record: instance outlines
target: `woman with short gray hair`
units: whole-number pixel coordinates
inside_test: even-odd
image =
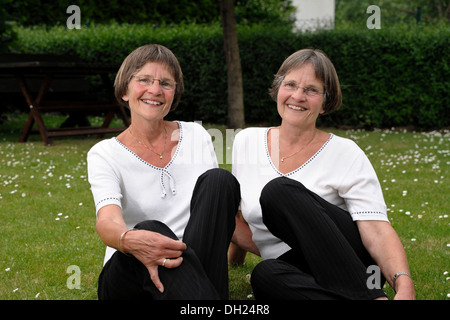
[[[115,93],[118,101],[130,108],[131,126],[116,137],[99,142],[88,152],[88,174],[97,212],[96,231],[107,247],[103,267],[98,283],[98,295],[100,299],[228,299],[228,287],[227,250],[234,228],[234,219],[240,197],[239,186],[235,178],[227,170],[219,169],[209,133],[200,124],[180,121],[165,121],[166,115],[177,107],[183,88],[183,76],[177,58],[168,48],[155,44],[138,47],[123,62],[116,76]]]
[[[229,256],[232,263],[245,255],[245,250],[260,255],[263,259],[252,272],[251,281],[256,299],[384,299],[385,295],[382,289],[385,277],[396,292],[395,299],[414,299],[415,295],[404,249],[396,233],[389,223],[381,187],[371,163],[362,150],[352,141],[321,130],[316,127],[318,117],[338,109],[342,102],[342,97],[338,77],[333,64],[321,50],[305,49],[296,52],[286,59],[275,76],[270,93],[277,105],[277,110],[281,118],[281,125],[277,127],[244,129],[236,135],[233,148],[233,172],[240,184],[242,198]]]

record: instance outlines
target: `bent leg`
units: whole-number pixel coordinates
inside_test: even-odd
[[[352,220],[349,213],[327,202],[306,188],[298,181],[283,177],[275,179],[268,183],[263,190],[260,198],[263,214],[263,221],[271,232],[277,237],[281,239],[297,252],[301,252],[302,257],[308,265],[314,278],[320,286],[344,296],[350,296],[355,299],[370,299],[384,295],[383,290],[367,289],[367,266],[374,263],[363,246],[356,224]]]
[[[201,264],[194,251],[189,247],[183,254],[183,262],[178,268],[170,269],[160,266],[158,269],[159,276],[161,281],[165,287],[164,293],[160,293],[151,280],[148,269],[138,260],[132,256],[126,255],[118,251],[114,253],[110,260],[106,263],[99,278],[98,291],[99,299],[132,299],[145,298],[159,300],[182,300],[187,299],[194,300],[199,299],[206,300],[219,298],[217,292],[205,273]],[[173,239],[177,239],[174,233],[164,224],[158,221],[148,220],[135,225],[135,229],[147,230],[160,233]]]
[[[235,226],[235,216],[237,212],[240,200],[240,187],[238,182],[234,176],[228,171],[221,169],[212,169],[200,176],[194,189],[191,204],[191,216],[184,233],[183,240],[188,246],[193,249],[201,262],[207,275],[216,288],[222,299],[228,299],[228,273],[227,252]]]
[[[325,300],[348,299],[348,297],[342,296],[335,293],[320,286],[310,274],[304,272],[292,265],[282,260],[276,259],[270,259],[260,262],[254,269],[251,276],[251,283],[253,290],[256,299],[275,300]]]

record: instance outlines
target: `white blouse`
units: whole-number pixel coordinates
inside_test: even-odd
[[[263,259],[276,258],[290,249],[288,245],[272,235],[267,229],[262,220],[261,206],[259,200],[262,189],[268,182],[277,177],[285,176],[300,182],[307,188],[329,202],[349,212],[353,220],[377,220],[388,221],[386,206],[377,176],[369,160],[362,150],[351,140],[331,134],[330,137],[314,155],[300,167],[290,173],[282,174],[273,163],[268,150],[267,137],[270,128],[249,128],[239,132],[235,137],[233,148],[233,161],[232,172],[238,180],[241,186],[241,202],[240,206],[243,216],[248,223],[253,234],[253,240],[258,247]]]
[[[163,168],[156,167],[143,160],[124,145],[116,138],[104,140],[92,147],[87,156],[88,168],[88,177],[93,195],[97,212],[104,206],[112,204],[119,206],[122,210],[124,220],[128,228],[133,228],[136,224],[145,220],[157,220],[166,224],[177,236],[181,240],[190,215],[190,203],[194,187],[199,176],[209,169],[218,167],[217,160],[209,133],[199,123],[183,122],[178,122],[180,132],[178,144],[170,162]],[[104,264],[116,250],[107,247]]]

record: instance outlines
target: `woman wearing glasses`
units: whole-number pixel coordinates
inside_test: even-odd
[[[235,216],[240,197],[238,182],[229,172],[219,169],[210,136],[199,124],[179,121],[172,122],[164,120],[165,116],[177,107],[183,88],[183,75],[177,59],[170,50],[160,45],[146,45],[136,49],[124,60],[117,74],[114,86],[116,98],[130,109],[132,125],[116,137],[99,142],[88,152],[88,173],[97,213],[96,231],[107,246],[103,269],[99,278],[98,295],[100,299],[133,299],[138,298],[161,299],[228,299],[227,249],[234,230]]]
[[[339,108],[342,100],[339,82],[334,66],[325,54],[319,50],[304,49],[296,52],[286,59],[275,76],[270,92],[282,121],[280,127],[244,129],[236,135],[233,148],[233,172],[241,186],[242,199],[235,232],[228,258],[232,263],[245,256],[245,250],[262,256],[263,261],[256,266],[250,278],[256,299],[369,299],[386,298],[382,288],[386,278],[397,292],[396,299],[413,299],[415,294],[404,249],[395,231],[389,224],[382,192],[375,172],[364,152],[353,141],[316,129],[316,121],[320,114],[327,114]]]

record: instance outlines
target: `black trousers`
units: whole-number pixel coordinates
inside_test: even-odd
[[[231,173],[222,169],[211,169],[199,177],[193,192],[191,203],[191,215],[183,236],[183,242],[187,244],[187,250],[182,254],[183,262],[178,268],[170,269],[160,266],[158,269],[159,277],[165,288],[164,293],[160,293],[151,280],[147,269],[140,261],[133,257],[117,251],[105,265],[99,277],[98,292],[99,299],[131,299],[142,298],[160,300],[182,300],[186,299],[195,300],[228,299],[228,275],[227,252],[235,226],[235,218],[240,199],[240,185]],[[135,228],[157,232],[177,240],[175,235],[169,227],[159,221],[149,220],[137,224]]]
[[[276,259],[264,260],[257,265],[252,273],[251,281],[256,299],[371,299],[386,295],[383,291],[367,284],[372,273],[367,273],[368,266],[375,264],[363,244],[356,224],[352,219],[349,213],[326,201],[303,186],[300,182],[284,177],[271,180],[262,191],[260,201],[262,208],[263,221],[272,233],[290,246],[291,250]],[[386,280],[380,276],[380,288]]]

